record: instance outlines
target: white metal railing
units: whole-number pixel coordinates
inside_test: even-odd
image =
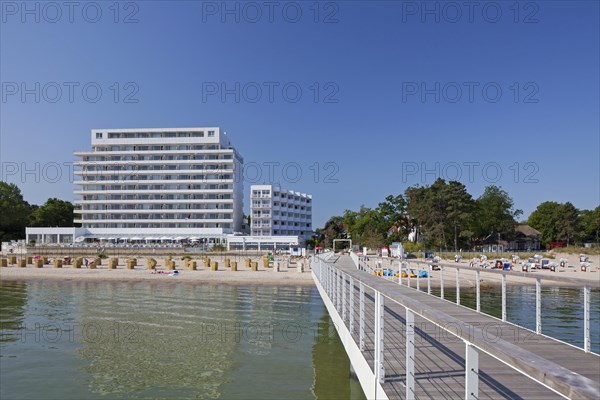
[[[344,322],[350,326],[350,332],[354,334],[354,296],[357,291],[359,297],[358,346],[361,351],[365,349],[365,288],[369,288],[374,294],[373,342],[374,346],[372,372],[378,382],[382,384],[386,381],[384,364],[385,356],[384,345],[385,319],[384,305],[387,300],[405,308],[405,344],[406,399],[415,399],[415,316],[425,319],[449,335],[463,340],[465,344],[465,386],[464,399],[479,399],[479,355],[482,351],[502,362],[521,374],[564,397],[578,395],[577,391],[582,390],[583,397],[600,394],[597,383],[590,384],[589,379],[581,376],[572,379],[582,379],[584,383],[569,381],[575,385],[575,389],[569,389],[566,395],[562,383],[555,384],[556,373],[550,380],[542,369],[550,364],[556,369],[561,370],[561,378],[568,370],[514,345],[506,343],[507,347],[531,363],[528,369],[539,373],[528,374],[522,367],[516,366],[506,359],[501,358],[480,346],[469,338],[474,337],[484,338],[473,333],[478,329],[468,329],[469,335],[463,335],[464,330],[448,329],[449,324],[437,322],[420,311],[424,308],[416,301],[405,297],[400,301],[385,294],[354,276],[347,274],[327,261],[331,254],[315,255],[311,263],[313,276],[320,284]],[[357,269],[368,272],[369,265],[358,258]],[[350,305],[351,309],[348,316],[346,310],[346,300]]]
[[[476,303],[475,310],[481,313],[481,271],[475,267],[465,267],[440,265],[439,275],[440,291],[439,297],[445,300],[445,293],[444,278],[446,269],[454,269],[456,281],[455,286],[455,303],[460,306],[460,293],[461,287],[460,270],[475,270],[475,299]],[[590,324],[591,302],[591,289],[588,282],[579,280],[583,287],[584,298],[583,303],[583,350],[591,353],[591,333]],[[411,263],[417,264],[417,275],[415,289],[421,291],[419,272],[419,265],[427,274],[427,293],[432,295],[431,284],[431,276],[432,268],[430,264],[417,261],[398,261],[398,285],[404,285],[402,273],[414,268],[410,268]],[[547,277],[526,277],[535,280],[535,331],[531,331],[543,336],[541,315],[542,305],[542,279],[551,280]],[[485,270],[486,273],[501,274],[501,321],[513,324],[507,320],[507,272],[503,270]],[[377,268],[370,265],[365,261],[365,257],[361,257],[351,252],[351,257],[358,270],[374,273]],[[412,288],[410,273],[407,273],[405,286]],[[566,344],[579,348],[565,341],[552,337],[554,339]],[[394,276],[383,276],[389,280],[394,280]],[[524,326],[517,325],[523,329],[531,330]],[[495,318],[492,314],[485,314]]]

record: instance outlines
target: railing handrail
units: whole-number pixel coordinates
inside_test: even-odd
[[[600,383],[594,381],[544,358],[523,348],[494,335],[488,333],[475,326],[469,324],[431,306],[427,305],[397,291],[398,285],[387,280],[376,280],[371,276],[362,274],[357,271],[343,271],[343,273],[351,276],[366,287],[381,293],[390,300],[404,307],[453,335],[458,337],[546,387],[568,398],[574,397],[596,398],[600,393]],[[593,353],[586,353],[581,349],[582,354],[600,357]],[[446,327],[461,327],[460,332]],[[366,283],[366,279],[373,280],[372,284]],[[332,268],[339,268],[324,261]],[[490,344],[490,336],[495,340]],[[426,292],[421,294],[427,296]]]

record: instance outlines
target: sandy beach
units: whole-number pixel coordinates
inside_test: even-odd
[[[585,272],[581,271],[577,255],[567,254],[556,254],[554,261],[558,263],[561,258],[568,259],[568,267],[558,267],[555,272],[548,270],[533,270],[529,272],[521,272],[521,265],[514,266],[514,270],[506,273],[507,286],[534,286],[536,278],[540,277],[543,287],[582,287],[587,286],[594,288],[600,288],[600,270],[597,256],[590,256],[591,267]],[[476,287],[476,271],[480,271],[480,279],[481,287],[501,287],[502,277],[500,271],[474,267],[469,267],[469,260],[463,260],[457,263],[452,260],[442,260],[441,265],[445,266],[444,278],[444,288],[456,288],[456,267],[460,268],[460,287]],[[422,260],[407,260],[407,266],[415,270],[422,269],[428,270],[428,264]],[[433,289],[441,287],[440,271],[431,271],[430,285]],[[392,259],[383,259],[383,268],[392,268],[396,273],[398,269],[398,262],[395,258],[391,264]],[[420,278],[419,283],[422,289],[427,287],[427,278]],[[369,263],[374,268],[377,258],[371,256]],[[415,287],[417,283],[417,278],[410,278],[411,286]],[[403,284],[407,283],[407,278],[403,278]]]
[[[245,284],[258,285],[313,286],[314,284],[309,268],[305,268],[303,273],[293,264],[288,268],[284,263],[279,272],[275,272],[273,268],[265,269],[261,260],[257,271],[253,271],[245,267],[242,259],[238,259],[238,271],[232,271],[224,266],[223,258],[211,258],[219,263],[219,270],[213,271],[209,268],[204,267],[202,261],[197,258],[197,271],[185,270],[182,259],[175,259],[178,276],[169,276],[170,271],[166,267],[164,258],[156,257],[157,262],[156,273],[146,268],[146,259],[138,259],[138,265],[133,269],[125,269],[125,259],[120,259],[116,269],[108,269],[107,260],[103,260],[102,265],[94,269],[84,267],[74,268],[70,265],[65,265],[61,268],[55,268],[51,265],[46,265],[42,268],[34,268],[31,264],[22,269],[14,265],[0,268],[0,280],[91,280],[175,282],[181,281],[216,284],[224,284],[241,285]]]
[[[99,280],[122,281],[166,281],[171,282],[184,281],[214,284],[312,286],[314,283],[309,268],[305,267],[304,271],[300,273],[295,263],[281,263],[280,271],[276,272],[271,268],[265,269],[261,259],[255,257],[251,259],[258,262],[258,271],[252,271],[244,266],[244,258],[230,258],[238,261],[238,271],[232,271],[224,266],[223,257],[214,257],[210,258],[219,263],[219,269],[215,271],[205,267],[201,259],[194,258],[197,263],[197,271],[184,269],[183,261],[179,258],[174,258],[179,276],[169,276],[170,271],[166,268],[166,257],[154,257],[157,262],[156,273],[146,268],[146,258],[139,258],[137,266],[133,269],[126,269],[125,265],[126,259],[119,259],[119,264],[116,269],[108,269],[106,259],[95,269],[83,267],[78,269],[66,264],[61,268],[54,268],[50,263],[41,268],[34,268],[31,264],[22,269],[14,265],[0,268],[0,280]],[[554,272],[547,270],[533,270],[527,273],[521,272],[520,265],[515,266],[515,270],[506,272],[507,286],[535,286],[535,278],[540,277],[544,287],[600,287],[600,268],[592,258],[592,267],[585,272],[580,270],[577,257],[573,255],[557,255],[555,262],[562,258],[567,258],[571,267],[559,268]],[[474,288],[476,284],[476,271],[480,272],[481,288],[501,286],[502,277],[499,271],[479,268],[470,268],[468,259],[458,263],[451,260],[443,260],[441,264],[445,266],[443,278],[445,288],[456,288],[456,267],[460,268],[460,286],[466,288]],[[430,285],[433,289],[441,287],[441,271],[431,271]],[[427,290],[427,278],[410,278],[410,284],[413,288],[419,285],[422,290]],[[428,269],[428,265],[421,260],[409,260],[408,267],[414,269]],[[397,259],[383,259],[383,268],[392,268],[397,273],[398,263]],[[377,259],[373,256],[368,263],[374,268]],[[397,283],[398,279],[385,277]],[[407,278],[402,278],[403,284],[407,284]]]

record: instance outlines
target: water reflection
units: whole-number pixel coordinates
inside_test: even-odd
[[[356,398],[356,382],[351,383],[348,360],[336,334],[319,337],[317,325],[330,323],[323,304],[315,288],[253,287],[201,285],[187,283],[155,284],[144,282],[41,282],[1,285],[3,336],[12,335],[12,343],[3,343],[0,370],[3,380],[0,390],[0,398],[124,398],[131,399],[152,398],[303,399]]]
[[[16,341],[20,335],[19,331],[24,319],[24,314],[27,297],[27,283],[14,281],[0,281],[0,342],[7,342]]]
[[[360,385],[356,379],[347,379],[350,375],[350,364],[349,360],[345,355],[345,351],[339,337],[335,332],[334,324],[325,312],[320,319],[312,352],[313,366],[315,370],[314,377],[313,393],[317,399],[364,399],[365,397]],[[346,382],[346,385],[331,385],[331,382]],[[330,368],[332,363],[340,368]]]

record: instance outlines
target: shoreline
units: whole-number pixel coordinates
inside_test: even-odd
[[[25,280],[44,281],[62,281],[75,282],[80,281],[151,282],[188,283],[238,285],[294,286],[314,286],[311,271],[306,271],[301,273],[293,270],[276,271],[260,269],[258,271],[240,270],[234,272],[227,270],[212,271],[208,269],[199,269],[195,271],[183,270],[178,270],[179,276],[168,276],[169,271],[164,269],[157,270],[165,273],[154,274],[145,268],[138,268],[131,270],[120,268],[111,270],[107,268],[88,269],[56,268],[46,266],[42,268],[32,268],[4,267],[0,269],[0,281],[14,281]]]
[[[69,267],[55,268],[48,266],[39,269],[30,267],[22,268],[12,266],[0,268],[0,281],[22,281],[26,280],[39,281],[64,281],[73,282],[82,281],[163,282],[174,283],[181,282],[206,284],[280,286],[315,286],[310,269],[301,273],[293,269],[289,269],[278,272],[262,269],[257,271],[245,270],[232,271],[223,269],[216,271],[203,268],[195,271],[183,270],[178,270],[179,276],[174,277],[167,274],[172,272],[162,268],[156,269],[162,273],[153,273],[145,268],[137,267],[132,270],[121,268],[111,270],[105,267],[94,269],[83,268],[77,269]],[[488,289],[500,289],[502,285],[501,279],[499,275],[486,274],[483,269],[480,276],[481,280],[480,290],[484,291]],[[560,282],[542,279],[544,274],[539,274],[542,281],[542,288],[569,288],[582,289],[586,284],[566,281]],[[535,287],[535,282],[528,278],[507,274],[507,287]],[[476,288],[474,271],[461,270],[460,287],[467,290]],[[444,289],[456,290],[456,278],[454,273],[444,274]],[[429,287],[438,291],[441,287],[439,276],[439,271],[433,271]],[[419,284],[421,291],[427,291],[427,278],[419,278]],[[410,286],[415,289],[417,285],[417,278],[410,278]],[[600,273],[594,273],[590,278],[600,279]],[[392,279],[380,277],[391,282],[398,283],[397,278]],[[407,285],[407,278],[402,278],[403,287]]]

